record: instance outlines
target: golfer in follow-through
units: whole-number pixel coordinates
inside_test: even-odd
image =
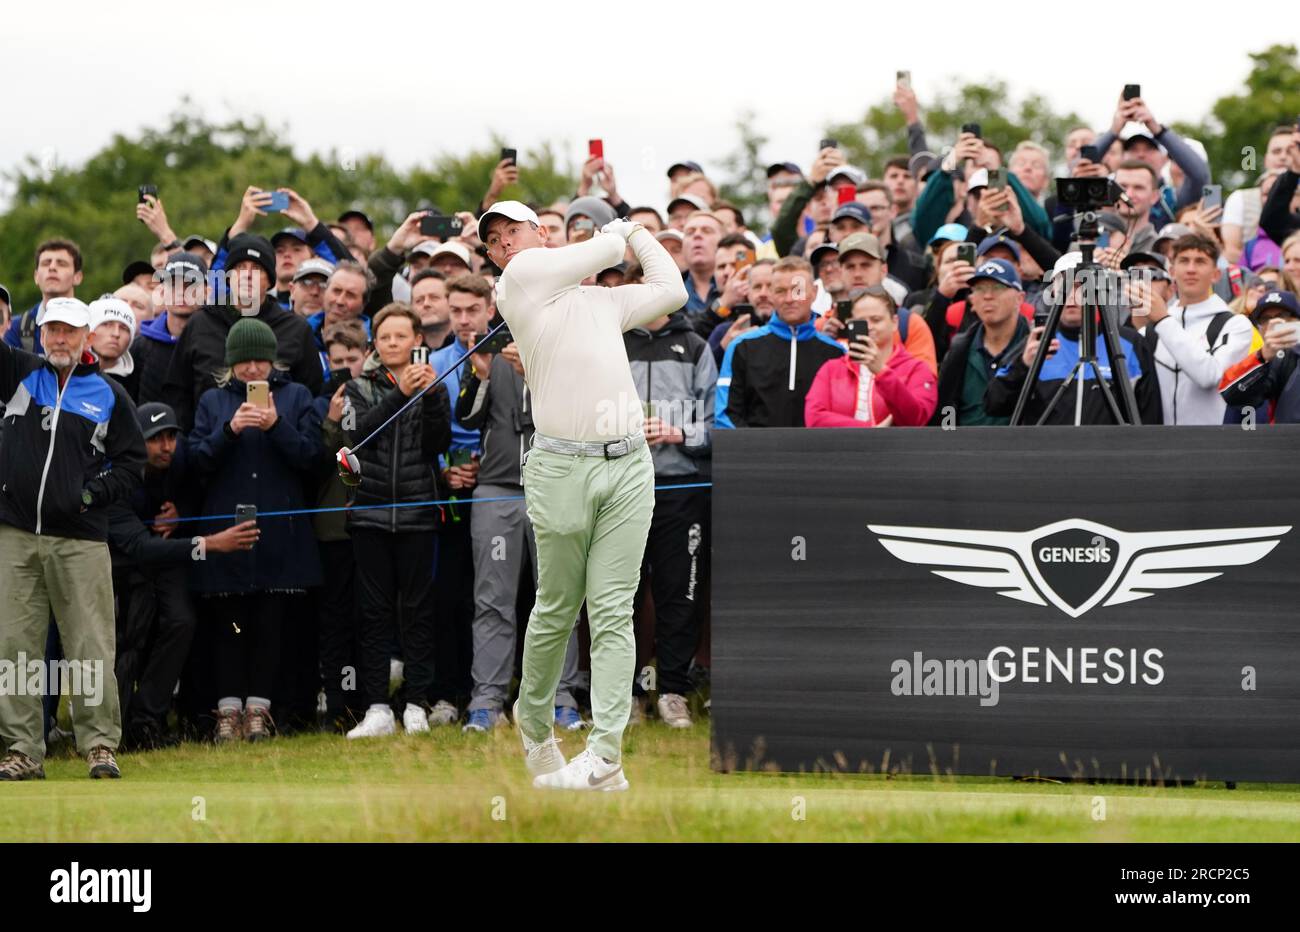
[[[642,428],[643,412],[621,334],[683,306],[687,297],[680,272],[666,250],[639,224],[615,219],[590,240],[554,249],[545,248],[548,232],[531,209],[516,201],[494,204],[479,220],[479,233],[493,262],[504,271],[497,285],[497,305],[518,345],[532,397],[536,433],[523,468],[526,509],[536,535],[539,591],[526,631],[520,693],[514,712],[536,787],[583,790],[624,790],[629,787],[621,766],[622,735],[629,718],[635,659],[632,609],[654,504],[654,473]],[[592,728],[585,751],[566,764],[552,731],[554,699],[570,632],[585,598],[590,628]],[[579,284],[622,260],[629,244],[644,269],[644,284],[607,288]]]

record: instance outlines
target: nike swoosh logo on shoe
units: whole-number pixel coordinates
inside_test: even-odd
[[[594,774],[589,774],[587,781],[589,786],[596,787],[612,782],[621,775],[621,767],[597,779]]]

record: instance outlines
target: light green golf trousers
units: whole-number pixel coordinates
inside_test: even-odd
[[[591,635],[591,697],[593,724],[587,747],[607,760],[621,760],[622,735],[628,722],[635,665],[633,603],[654,506],[654,474],[650,450],[645,445],[617,459],[559,454],[534,448],[529,453],[523,469],[526,507],[537,537],[538,591],[525,636],[519,704],[519,726],[531,740],[541,741],[551,734],[554,700],[570,633],[585,598]]]

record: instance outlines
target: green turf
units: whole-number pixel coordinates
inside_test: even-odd
[[[222,747],[192,744],[168,751],[121,755],[122,781],[90,781],[81,759],[64,756],[46,760],[47,781],[0,785],[0,841],[314,841],[535,840],[1030,841],[1300,841],[1300,786],[1242,785],[1232,792],[1219,785],[1176,788],[1067,785],[969,777],[737,774],[710,771],[707,725],[679,733],[653,723],[628,731],[625,764],[633,789],[625,794],[564,794],[533,791],[525,775],[515,732],[506,729],[481,737],[439,728],[430,735],[355,742],[324,735],[279,738],[257,746]],[[562,738],[568,756],[582,747],[580,737]],[[1104,797],[1106,819],[1095,820],[1096,797]]]

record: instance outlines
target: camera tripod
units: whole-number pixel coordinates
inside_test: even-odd
[[[1077,234],[1083,261],[1069,273],[1085,282],[1081,305],[1082,316],[1079,343],[1079,358],[1046,406],[1036,424],[1042,425],[1054,410],[1076,378],[1081,382],[1086,378],[1089,367],[1117,424],[1134,425],[1142,422],[1119,335],[1117,308],[1097,301],[1100,284],[1110,276],[1110,272],[1094,262],[1094,252],[1099,231],[1097,211],[1089,210],[1084,214]],[[1010,422],[1010,426],[1020,426],[1028,398],[1035,389],[1051,343],[1058,331],[1061,313],[1067,299],[1064,293],[1051,307],[1041,340],[1025,382],[1020,391]],[[1119,390],[1120,401],[1102,374],[1096,351],[1097,336],[1102,336],[1110,364],[1111,378]],[[1081,409],[1076,404],[1074,424],[1080,427]]]

